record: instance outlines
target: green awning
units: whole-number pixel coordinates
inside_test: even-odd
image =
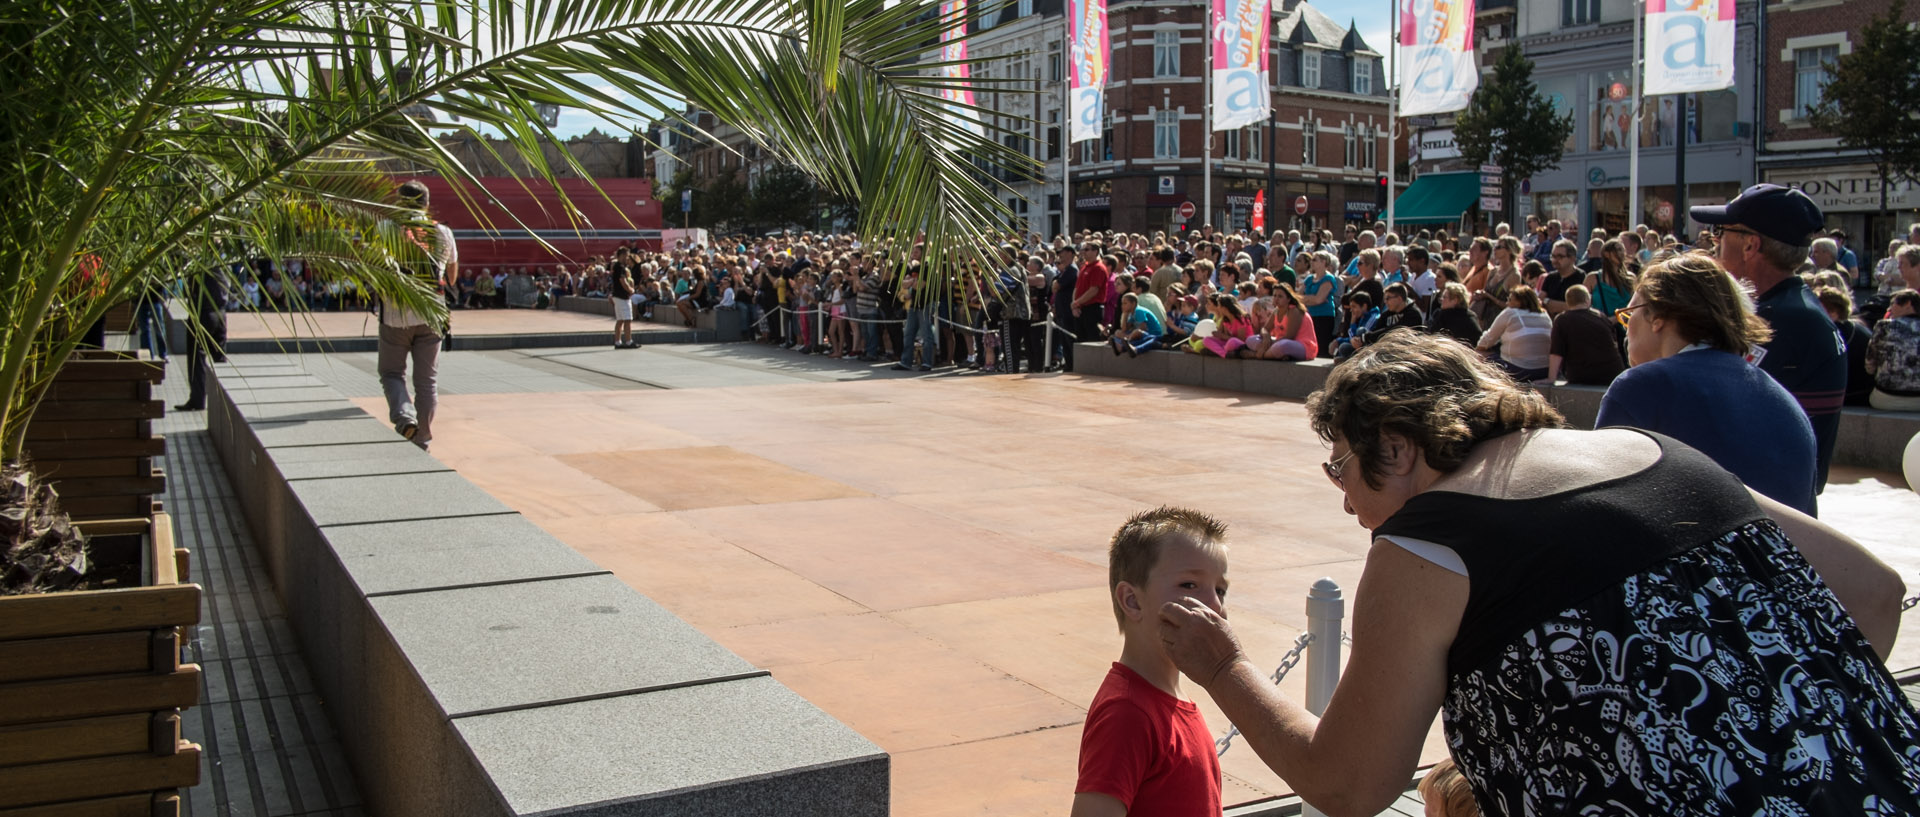
[[[1420,223],[1455,222],[1470,208],[1476,205],[1480,196],[1480,174],[1472,172],[1427,174],[1420,176],[1396,199],[1394,218],[1397,223]]]

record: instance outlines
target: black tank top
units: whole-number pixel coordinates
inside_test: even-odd
[[[1470,587],[1469,600],[1447,662],[1450,674],[1471,671],[1516,636],[1544,618],[1577,603],[1670,556],[1691,549],[1764,515],[1742,484],[1703,454],[1662,435],[1642,431],[1659,445],[1662,454],[1654,464],[1638,472],[1567,491],[1527,499],[1499,499],[1445,491],[1430,491],[1416,496],[1374,532],[1376,536],[1401,536],[1429,541],[1452,549],[1466,566]]]

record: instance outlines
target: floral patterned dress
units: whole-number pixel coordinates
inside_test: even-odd
[[[1470,581],[1469,601],[1449,657],[1443,722],[1452,754],[1488,815],[1920,815],[1920,719],[1841,605],[1775,523],[1764,515],[1737,480],[1676,440],[1650,434],[1663,448],[1659,462],[1638,474],[1559,494],[1511,501],[1437,491],[1418,495],[1375,533],[1442,544],[1460,555]]]

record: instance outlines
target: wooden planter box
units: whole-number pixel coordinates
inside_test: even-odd
[[[0,597],[0,817],[176,816],[179,811],[178,791],[199,781],[200,747],[180,738],[180,711],[197,703],[201,682],[199,666],[179,663],[181,629],[198,623],[201,588],[186,582],[187,551],[174,548],[170,517],[158,512],[150,519],[77,522],[91,540],[89,576],[115,576],[127,585],[118,588]]]
[[[154,511],[153,497],[165,491],[164,473],[152,467],[154,457],[165,452],[164,439],[152,432],[152,422],[164,415],[164,402],[153,395],[154,386],[164,379],[165,367],[140,353],[92,351],[75,353],[58,374],[27,429],[25,449],[37,473],[49,481],[60,495],[62,508],[76,520],[140,518]]]

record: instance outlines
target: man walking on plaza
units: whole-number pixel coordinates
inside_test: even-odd
[[[378,370],[389,408],[390,420],[399,434],[426,451],[431,440],[431,425],[437,402],[437,358],[445,328],[399,305],[383,301],[380,306],[380,331],[378,341]],[[414,267],[402,266],[402,272],[414,276],[443,295],[449,282],[458,280],[458,251],[451,229],[427,216],[430,195],[424,184],[412,180],[399,186],[399,203],[402,208],[419,211],[420,218],[431,222],[431,236],[422,228],[409,228],[409,236],[422,248],[424,257]],[[406,380],[409,357],[413,366],[413,396],[409,397]]]
[[[1754,352],[1757,364],[1796,397],[1812,424],[1817,444],[1816,494],[1825,488],[1847,384],[1847,360],[1844,341],[1823,308],[1794,271],[1806,261],[1813,236],[1824,227],[1824,217],[1818,206],[1800,190],[1762,183],[1749,188],[1725,206],[1693,206],[1689,213],[1696,223],[1713,226],[1718,237],[1717,258],[1730,273],[1753,286],[1757,295],[1756,313],[1772,327],[1773,340]],[[1772,441],[1754,440],[1753,445],[1767,446]]]

